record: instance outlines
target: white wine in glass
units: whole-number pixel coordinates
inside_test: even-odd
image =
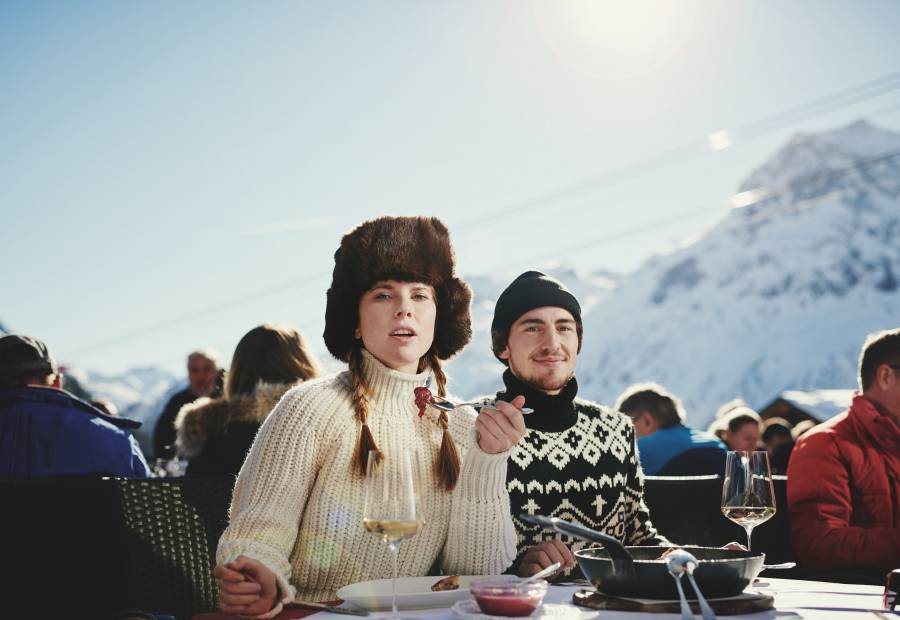
[[[751,550],[751,536],[754,528],[774,516],[776,510],[774,491],[767,451],[729,451],[727,455],[721,505],[724,516],[744,528],[747,534],[747,548]]]
[[[401,542],[418,534],[424,525],[419,504],[419,475],[415,466],[418,462],[415,455],[401,450],[395,450],[382,455],[374,451],[369,452],[365,485],[365,501],[363,519],[363,526],[367,532],[377,536],[387,545],[392,557],[392,620],[399,620],[396,601],[396,582],[398,571],[398,555]]]

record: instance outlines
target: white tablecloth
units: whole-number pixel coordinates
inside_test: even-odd
[[[840,584],[823,582],[781,579],[765,579],[750,587],[771,594],[775,600],[775,609],[757,613],[722,617],[761,620],[788,620],[797,618],[824,620],[834,619],[847,620],[857,619],[876,620],[877,616],[869,611],[881,609],[882,588],[878,586]],[[664,614],[637,612],[601,611],[596,615],[597,620],[680,620],[680,614]],[[572,595],[584,586],[551,586],[545,598],[545,603],[571,603]],[[454,617],[449,609],[401,611],[401,615],[422,620],[449,620]],[[322,612],[311,616],[317,620],[348,620],[351,616]],[[373,612],[369,617],[373,619],[389,617],[390,612]],[[696,614],[698,620],[702,617]]]

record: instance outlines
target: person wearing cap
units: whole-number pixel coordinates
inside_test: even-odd
[[[35,338],[22,335],[8,335],[0,338],[0,456],[0,477],[20,479],[64,475],[101,475],[144,478],[150,474],[147,463],[131,431],[141,426],[139,422],[107,414],[61,389],[62,377],[57,364],[44,343]]]
[[[493,353],[507,368],[503,375],[504,389],[495,394],[498,401],[523,397],[533,412],[525,418],[527,428],[524,439],[513,448],[507,472],[507,487],[518,537],[517,556],[508,570],[527,577],[558,561],[570,569],[575,566],[573,551],[585,547],[584,541],[574,541],[569,545],[518,518],[521,513],[558,517],[612,535],[628,545],[669,544],[653,527],[643,497],[643,476],[636,452],[634,427],[626,415],[576,396],[578,387],[574,372],[583,334],[580,303],[560,281],[538,271],[527,271],[515,279],[498,298],[491,327]]]
[[[420,417],[414,394],[432,376],[438,394],[445,395],[447,381],[441,363],[462,349],[471,338],[471,290],[454,272],[454,258],[447,229],[439,219],[423,217],[384,217],[365,222],[344,236],[336,253],[332,282],[327,294],[324,339],[330,353],[348,364],[347,371],[305,382],[287,392],[261,427],[238,478],[233,497],[230,523],[219,542],[215,571],[223,611],[243,616],[272,617],[293,600],[334,600],[337,588],[356,582],[392,576],[391,556],[382,541],[363,529],[366,465],[369,453],[381,453],[387,464],[399,451],[410,454],[422,475],[419,497],[425,525],[419,533],[400,546],[398,563],[404,575],[423,576],[436,567],[448,574],[498,574],[515,558],[516,536],[510,514],[506,480],[508,452],[523,436],[522,397],[479,412],[465,406],[448,413],[428,406]]]
[[[788,465],[787,495],[792,547],[802,568],[839,573],[837,578],[855,582],[883,583],[887,572],[900,566],[900,328],[869,335],[862,346],[858,369],[859,392],[854,397],[848,410],[811,429],[798,438]]]
[[[175,447],[176,433],[175,422],[179,411],[185,406],[205,397],[213,399],[219,397],[222,392],[222,378],[224,372],[221,368],[216,353],[209,349],[202,349],[191,352],[187,358],[188,386],[172,396],[166,404],[156,423],[153,440],[155,459],[170,459],[175,457]]]
[[[645,474],[656,476],[681,476],[715,474],[724,475],[726,456],[726,445],[711,433],[693,428],[686,424],[686,414],[681,401],[662,386],[651,382],[630,385],[617,399],[614,409],[629,416],[634,424],[641,467]]]

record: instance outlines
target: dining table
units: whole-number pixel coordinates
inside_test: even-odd
[[[723,616],[729,618],[752,620],[784,620],[799,619],[822,620],[887,619],[900,620],[900,614],[882,610],[883,587],[877,586],[790,579],[764,578],[749,586],[747,591],[762,592],[774,597],[774,608],[754,613]],[[680,614],[631,611],[595,610],[579,607],[583,611],[582,620],[672,620],[681,618]],[[576,607],[572,602],[574,594],[586,589],[585,585],[550,585],[543,604],[556,604]],[[450,620],[456,618],[450,608],[403,610],[402,615],[420,620]],[[298,609],[289,609],[275,618],[311,617],[315,620],[346,620],[353,617],[324,611],[300,613]],[[367,617],[373,620],[390,617],[390,611],[374,611]],[[223,614],[201,614],[193,618],[201,620],[228,617]],[[698,620],[702,616],[698,613],[694,615]]]

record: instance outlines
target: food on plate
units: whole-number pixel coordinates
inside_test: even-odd
[[[517,617],[529,616],[541,605],[549,583],[545,580],[529,581],[510,579],[499,579],[495,578],[474,581],[470,585],[470,591],[481,611],[486,614],[502,616]]]
[[[431,591],[441,591],[456,590],[460,588],[459,575],[452,575],[441,579],[431,586]]]
[[[421,386],[414,389],[415,403],[418,408],[418,415],[421,419],[424,415],[426,407],[433,402],[433,395],[430,388]]]

